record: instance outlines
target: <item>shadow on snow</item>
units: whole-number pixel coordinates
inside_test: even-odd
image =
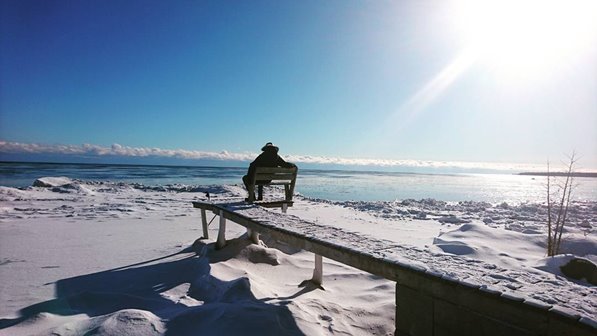
[[[284,305],[268,304],[269,299],[257,300],[251,291],[249,279],[243,277],[230,281],[219,280],[210,274],[210,259],[220,261],[224,259],[219,251],[214,251],[214,244],[207,245],[197,240],[193,246],[174,254],[126,266],[100,272],[60,280],[56,282],[56,298],[29,306],[20,310],[21,317],[0,320],[0,329],[13,326],[43,313],[48,313],[65,316],[83,313],[92,318],[115,313],[119,311],[133,309],[151,312],[165,323],[166,330],[165,335],[188,335],[192,334],[213,335],[246,334],[304,335],[298,327],[289,309]],[[186,305],[168,297],[168,290],[176,291],[178,295],[191,299],[196,304]],[[293,297],[303,294],[308,291],[302,290]]]

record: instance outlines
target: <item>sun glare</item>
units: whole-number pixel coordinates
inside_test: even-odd
[[[499,71],[508,74],[531,74],[551,71],[555,68],[572,62],[572,59],[597,46],[597,0],[463,0],[457,2],[454,18],[469,47],[478,56],[478,61]]]

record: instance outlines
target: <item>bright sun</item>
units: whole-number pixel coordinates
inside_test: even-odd
[[[595,50],[597,46],[597,0],[462,0],[457,2],[454,18],[472,53],[476,55],[477,61],[491,67],[495,70],[507,74],[530,75],[550,71],[554,68],[571,63],[574,58]]]

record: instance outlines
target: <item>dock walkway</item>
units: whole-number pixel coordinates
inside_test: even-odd
[[[264,234],[295,247],[315,253],[315,266],[312,282],[322,284],[322,256],[396,282],[396,335],[586,335],[597,335],[597,327],[595,307],[596,288],[571,284],[565,287],[555,284],[545,275],[517,270],[508,270],[486,262],[452,255],[435,253],[414,247],[403,246],[395,242],[366,236],[340,228],[310,222],[289,214],[272,211],[258,205],[239,201],[233,202],[229,201],[224,203],[204,202],[193,202],[193,206],[202,210],[204,236],[207,236],[206,211],[210,211],[220,216],[220,226],[216,246],[222,249],[225,245],[225,232],[226,220],[230,220],[247,228],[250,238],[257,243],[259,234]],[[560,297],[570,297],[570,292],[574,292],[575,302],[568,302],[569,307],[560,306],[552,303],[561,302]],[[581,311],[572,307],[585,307],[588,311]]]

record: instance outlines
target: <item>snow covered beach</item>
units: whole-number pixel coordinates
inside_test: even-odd
[[[64,179],[42,179],[46,186],[21,189],[2,187],[1,234],[2,239],[0,276],[3,280],[0,294],[3,300],[1,334],[84,334],[89,331],[99,334],[115,334],[134,329],[141,334],[184,334],[191,331],[212,334],[251,329],[260,334],[276,325],[278,334],[392,334],[394,330],[394,287],[391,282],[329,260],[324,260],[325,291],[297,287],[299,283],[309,278],[312,270],[312,254],[265,240],[263,246],[251,246],[243,239],[233,241],[225,250],[215,251],[204,243],[192,244],[201,234],[198,214],[190,206],[190,201],[203,198],[208,190],[213,198],[244,195],[241,187],[228,185],[204,187],[173,186],[151,187],[136,184],[95,182]],[[288,213],[319,223],[340,227],[366,235],[387,239],[434,252],[460,255],[490,263],[501,268],[530,270],[564,288],[568,285],[585,294],[546,299],[596,320],[595,288],[583,281],[570,280],[562,276],[557,266],[570,256],[545,259],[544,209],[541,205],[473,202],[444,202],[431,199],[387,202],[337,202],[297,197],[297,203]],[[591,229],[594,224],[597,205],[593,200],[574,203],[564,247],[565,252],[595,260],[597,240]],[[228,238],[244,235],[244,228],[230,224]],[[210,236],[214,237],[216,226],[212,224]],[[239,325],[226,324],[232,318]],[[217,330],[216,325],[232,329]]]

